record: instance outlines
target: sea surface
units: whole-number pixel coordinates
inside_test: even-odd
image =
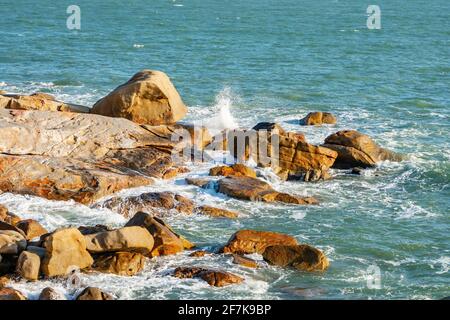
[[[319,198],[320,206],[292,206],[244,202],[184,184],[184,176],[147,187],[122,191],[121,195],[138,194],[149,190],[178,192],[202,203],[238,210],[242,217],[234,221],[195,216],[172,215],[166,219],[175,229],[202,248],[213,249],[223,245],[236,230],[247,228],[276,231],[293,235],[300,241],[323,249],[332,263],[325,273],[308,273],[268,266],[255,270],[232,264],[230,258],[219,255],[193,259],[187,253],[150,260],[141,274],[131,278],[112,275],[80,275],[81,286],[97,286],[123,299],[439,299],[450,295],[450,117],[450,2],[446,0],[335,1],[261,0],[234,1],[176,0],[87,1],[83,0],[2,0],[0,7],[0,90],[19,93],[48,92],[65,101],[89,106],[141,69],[159,69],[169,75],[189,108],[186,121],[202,121],[213,129],[236,126],[249,127],[261,121],[276,121],[287,129],[304,132],[310,142],[319,144],[330,134],[343,129],[355,129],[372,136],[380,145],[407,155],[407,160],[400,163],[384,162],[360,176],[349,175],[347,171],[333,171],[333,180],[315,183],[281,182],[268,171],[260,172],[278,189]],[[92,209],[72,202],[49,201],[35,197],[2,194],[0,202],[23,217],[36,219],[49,229],[69,225],[106,224],[119,227],[126,222],[124,218],[107,210]],[[180,280],[169,275],[179,265],[200,265],[227,270],[245,276],[244,284],[215,289],[200,280]],[[75,292],[63,279],[32,283],[20,282],[14,285],[34,299],[45,286],[53,286],[71,298]],[[338,117],[338,124],[329,126],[301,127],[297,121],[311,111],[330,111]],[[378,4],[381,9],[381,30],[369,30],[366,25],[368,4]],[[81,30],[70,30],[66,28],[67,7],[74,4],[81,8]],[[211,164],[192,166],[192,175],[205,176]],[[379,270],[380,282],[373,281]]]

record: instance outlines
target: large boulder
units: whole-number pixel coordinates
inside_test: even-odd
[[[305,125],[313,125],[330,124],[334,124],[337,122],[336,117],[332,114],[328,112],[310,112],[307,116],[300,120],[300,124]]]
[[[219,287],[227,286],[228,285],[241,283],[244,279],[241,277],[234,274],[228,272],[208,269],[197,267],[177,267],[174,272],[174,276],[180,278],[199,278],[207,282],[209,285]]]
[[[147,254],[153,250],[154,242],[152,235],[144,228],[139,226],[127,226],[118,230],[107,231],[86,235],[84,237],[86,241],[86,247],[89,252],[93,253],[116,252],[120,251],[135,252],[139,252]]]
[[[316,204],[319,202],[312,197],[302,197],[285,193],[280,193],[275,190],[266,182],[256,178],[244,177],[239,177],[229,176],[218,181],[218,191],[234,198],[253,201],[274,202],[279,202],[293,204]]]
[[[114,298],[109,294],[96,287],[87,287],[77,296],[76,300],[114,300]]]
[[[118,252],[110,254],[105,254],[95,258],[95,261],[92,267],[94,270],[105,273],[111,273],[124,276],[132,276],[139,272],[143,270],[145,262],[145,258],[142,254],[134,252]]]
[[[267,247],[263,253],[263,259],[271,264],[283,267],[291,266],[297,269],[305,271],[323,271],[330,265],[328,260],[321,250],[305,244],[301,244],[299,245],[276,245]]]
[[[0,289],[0,301],[5,300],[5,301],[9,300],[13,301],[18,300],[27,300],[27,298],[19,291],[12,288],[6,287]]]
[[[147,213],[142,212],[138,212],[125,226],[138,226],[146,228],[154,238],[154,246],[150,254],[151,257],[165,255],[175,254],[193,246],[186,240],[177,234],[162,220]]]
[[[43,289],[40,294],[38,300],[67,300],[64,295],[54,289],[50,287],[47,287]]]
[[[231,253],[246,254],[257,253],[262,254],[268,246],[281,245],[298,245],[297,241],[294,237],[285,234],[266,231],[248,230],[240,230],[231,236],[227,244],[223,247],[221,251],[225,253]]]
[[[27,242],[24,236],[20,233],[16,231],[10,230],[0,230],[0,254],[8,254],[17,255],[26,248]]]
[[[38,280],[41,262],[39,255],[27,251],[23,251],[20,255],[17,264],[16,272],[23,278],[29,280]]]
[[[402,156],[379,146],[368,136],[357,131],[353,130],[345,130],[334,133],[326,138],[324,146],[337,152],[338,156],[333,166],[334,168],[345,169],[356,167],[366,168],[375,166],[376,163],[386,160],[395,161],[402,161]]]
[[[30,240],[45,234],[49,232],[40,224],[40,223],[35,220],[31,219],[25,219],[27,220],[22,220],[15,225],[18,229],[22,230],[26,236],[26,240]]]
[[[92,266],[93,260],[86,248],[86,242],[84,237],[76,228],[58,229],[44,239],[43,246],[46,250],[46,254],[41,264],[41,270],[43,274],[50,277],[67,275],[77,268],[83,269]]]
[[[165,73],[159,71],[147,70],[142,70],[134,75],[129,81],[119,86],[105,97],[98,101],[93,107],[90,112],[111,117],[120,117],[125,118],[137,123],[144,124],[158,125],[163,124],[172,124],[182,119],[187,114],[187,109],[169,78]]]

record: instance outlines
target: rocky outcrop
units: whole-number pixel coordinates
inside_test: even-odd
[[[336,151],[338,155],[333,167],[340,169],[347,169],[355,167],[359,167],[363,168],[372,167],[378,162],[387,160],[394,161],[402,161],[402,156],[379,146],[368,136],[357,131],[353,130],[343,130],[329,136],[325,140],[325,147]]]
[[[256,178],[242,177],[226,177],[218,181],[218,191],[234,198],[253,201],[274,202],[280,202],[292,204],[318,204],[317,200],[311,197],[303,197],[277,192],[268,183]]]
[[[84,236],[87,250],[92,253],[119,252],[117,251],[138,252],[145,254],[147,254],[153,250],[154,242],[152,235],[144,228],[139,226],[128,226],[120,229],[109,231],[105,231]]]
[[[263,253],[263,259],[271,264],[283,267],[291,266],[302,271],[322,271],[328,268],[329,264],[328,260],[321,250],[305,244],[301,244],[299,245],[276,245],[267,247]]]
[[[27,300],[27,298],[19,291],[12,288],[6,287],[4,288],[0,288],[0,301],[5,301],[9,300],[13,301],[18,300]]]
[[[118,117],[125,118],[137,123],[144,124],[158,125],[163,124],[172,124],[182,119],[187,114],[187,109],[169,78],[165,73],[159,71],[147,70],[142,70],[134,75],[129,81],[119,86],[105,97],[98,101],[93,107],[91,111],[93,113],[111,117]]]
[[[54,289],[50,287],[47,287],[43,289],[40,294],[38,300],[67,300],[64,295],[63,295]]]
[[[0,254],[8,254],[17,255],[26,248],[27,243],[25,237],[20,233],[16,231],[10,230],[0,230]]]
[[[205,215],[216,218],[226,218],[233,219],[238,218],[239,214],[236,212],[224,209],[204,205],[197,208],[196,207],[196,212],[200,214]]]
[[[8,211],[8,209],[2,205],[0,205],[0,222],[3,222],[14,226],[14,225],[20,221],[21,221],[20,217],[19,217],[12,213]]]
[[[233,258],[232,262],[235,264],[241,265],[250,268],[258,268],[258,263],[254,260],[237,254],[233,254]]]
[[[228,272],[212,270],[203,268],[195,267],[177,267],[174,272],[174,276],[180,278],[199,278],[207,282],[209,285],[219,287],[227,286],[228,285],[241,283],[244,279],[243,278]]]
[[[209,174],[211,176],[242,176],[256,178],[256,173],[253,169],[246,166],[242,164],[234,164],[236,165],[228,166],[221,166],[215,167],[210,169]]]
[[[93,287],[87,287],[77,296],[76,300],[114,300],[114,298],[109,294],[102,291],[101,289]]]
[[[305,125],[312,125],[331,124],[336,124],[337,120],[335,116],[332,114],[328,112],[310,112],[307,116],[300,120],[300,124]]]
[[[34,220],[30,219],[25,219],[27,220],[22,220],[15,225],[17,228],[23,231],[25,235],[27,240],[30,240],[45,234],[49,232],[38,222]]]
[[[153,257],[157,256],[175,254],[184,250],[185,249],[189,249],[194,246],[177,234],[166,224],[162,220],[147,213],[142,212],[138,212],[125,226],[138,226],[146,228],[154,238],[154,246],[149,256]]]
[[[111,273],[124,276],[132,276],[143,270],[145,262],[145,258],[142,254],[134,252],[117,252],[115,253],[102,255],[95,258],[95,261],[92,267],[95,271],[106,273]]]
[[[20,255],[17,264],[16,272],[23,278],[29,280],[37,280],[39,276],[41,261],[40,257],[36,254],[27,251],[23,251]]]
[[[50,277],[66,275],[73,271],[73,267],[77,267],[83,269],[91,266],[94,261],[86,249],[86,242],[84,236],[75,228],[59,229],[46,237],[43,246],[46,250],[45,256],[41,265],[41,270],[43,274]]]
[[[248,230],[240,230],[231,236],[228,242],[221,250],[224,253],[229,253],[246,254],[257,253],[262,254],[267,247],[277,245],[298,245],[297,240],[293,237],[285,234],[266,231]]]

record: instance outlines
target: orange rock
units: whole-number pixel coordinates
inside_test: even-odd
[[[49,232],[38,222],[34,220],[30,219],[26,219],[21,221],[16,224],[16,227],[20,229],[25,233],[27,240],[30,240],[40,236]]]
[[[326,112],[311,112],[304,118],[300,120],[300,123],[304,125],[313,125],[330,124],[334,124],[337,122],[336,118],[333,114]]]
[[[212,286],[221,287],[233,284],[241,283],[244,279],[243,278],[228,272],[212,270],[202,268],[194,267],[177,267],[174,272],[174,276],[180,278],[200,278],[205,281]]]
[[[223,247],[222,252],[227,253],[249,254],[253,253],[257,253],[262,254],[268,246],[279,245],[298,245],[297,240],[293,237],[285,234],[266,231],[246,230],[241,230],[232,235],[227,244]]]
[[[234,164],[236,165],[228,166],[221,166],[215,167],[210,169],[209,175],[212,176],[243,176],[256,178],[256,172],[252,169],[242,164]]]
[[[242,255],[233,254],[233,262],[234,264],[238,264],[249,268],[258,268],[258,263],[254,260],[246,257],[240,256]]]
[[[328,268],[329,264],[328,260],[321,250],[305,244],[299,245],[276,245],[267,247],[263,253],[264,260],[272,264],[283,267],[290,266],[303,271],[322,271]]]

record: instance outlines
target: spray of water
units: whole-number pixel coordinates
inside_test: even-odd
[[[213,109],[214,113],[217,115],[211,119],[206,125],[211,132],[217,132],[221,131],[225,129],[234,129],[238,128],[238,125],[230,112],[238,98],[232,91],[229,87],[225,87],[224,89],[219,92],[215,99],[215,103]]]

